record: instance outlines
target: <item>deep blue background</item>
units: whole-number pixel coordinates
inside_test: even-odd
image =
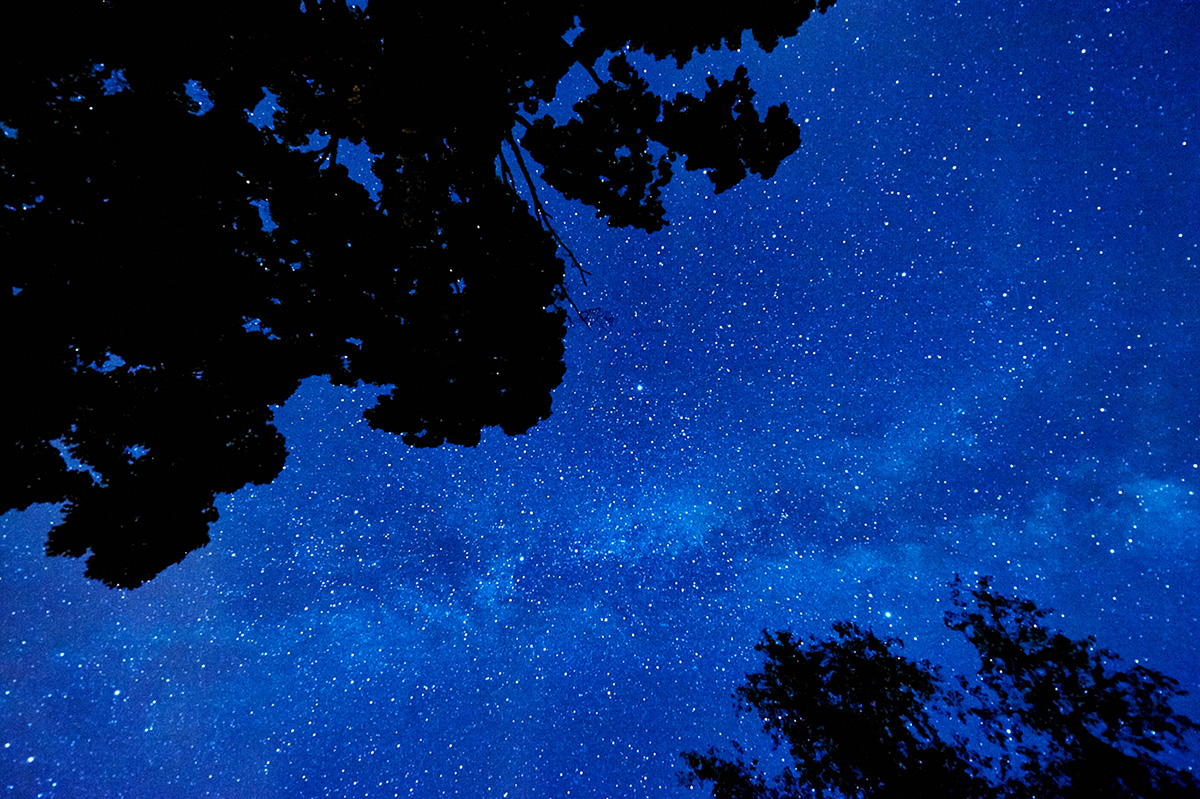
[[[653,236],[606,228],[589,210],[542,193],[591,278],[569,284],[578,307],[600,309],[567,335],[567,375],[549,420],[517,439],[492,431],[477,449],[413,450],[359,418],[378,391],[335,389],[313,378],[277,413],[291,456],[276,482],[226,497],[210,545],[135,592],[112,591],[82,577],[83,563],[40,554],[55,507],[0,518],[0,790],[15,796],[428,796],[676,796],[679,751],[757,735],[734,715],[729,693],[758,661],[752,648],[762,627],[823,635],[843,617],[905,639],[907,653],[960,667],[970,664],[940,626],[952,575],[995,574],[999,588],[1061,611],[1060,626],[1200,688],[1197,562],[1200,551],[1200,336],[1200,225],[1200,7],[1186,2],[963,3],[845,0],[773,52],[698,56],[685,70],[639,58],[657,87],[696,88],[747,58],[762,105],[787,101],[805,142],[768,183],[754,178],[717,197],[701,174],[681,174],[667,193],[670,227]],[[591,85],[580,69],[563,83],[568,99]],[[1195,695],[1183,709],[1200,718]]]

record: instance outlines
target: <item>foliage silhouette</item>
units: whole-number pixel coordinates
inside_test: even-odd
[[[666,222],[659,194],[680,154],[723,191],[751,172],[767,177],[801,142],[784,105],[758,115],[744,67],[699,98],[655,96],[622,54],[632,49],[685,64],[697,50],[739,46],[746,31],[768,51],[833,0],[752,0],[683,16],[666,4],[538,0],[459,7],[433,3],[373,3],[363,11],[336,0],[211,1],[200,8],[143,0],[84,4],[17,3],[0,14],[0,238],[5,286],[0,295],[0,330],[9,356],[0,419],[0,510],[65,501],[64,521],[49,533],[48,554],[89,557],[86,574],[111,586],[135,587],[207,542],[216,494],[275,479],[287,455],[271,414],[307,376],[328,375],[334,383],[393,386],[365,416],[413,446],[474,445],[487,425],[518,435],[551,414],[551,391],[562,380],[566,297],[562,240],[540,202],[529,160],[542,165],[546,182],[619,224],[655,231]],[[598,89],[576,106],[580,118],[560,125],[539,113],[575,63],[592,72]],[[353,179],[339,154],[354,146],[369,148],[377,197]],[[613,52],[604,80],[593,65]],[[62,450],[88,468],[67,468]]]
[[[1200,796],[1200,783],[1189,773],[1166,764],[1159,755],[1184,750],[1197,725],[1170,707],[1182,693],[1176,681],[1142,665],[1121,671],[1116,653],[1096,648],[1094,638],[1075,640],[1042,625],[1047,613],[1028,600],[999,596],[986,578],[967,591],[956,577],[952,587],[954,609],[945,614],[947,628],[962,633],[981,658],[978,679],[957,678],[955,690],[947,687],[935,665],[903,657],[899,639],[881,639],[849,622],[835,623],[833,639],[802,641],[786,631],[764,635],[755,648],[766,656],[762,673],[752,673],[736,691],[739,711],[759,717],[775,748],[785,747],[792,763],[778,775],[768,776],[735,741],[733,760],[715,752],[684,751],[684,784],[711,783],[715,799],[778,799],[801,796],[858,797],[1191,797]]]

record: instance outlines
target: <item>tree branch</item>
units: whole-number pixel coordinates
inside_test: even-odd
[[[498,154],[501,170],[501,177],[505,182],[514,192],[516,191],[515,182],[512,172],[501,150]]]
[[[551,217],[542,205],[538,197],[535,186],[519,146],[512,136],[511,132],[506,132],[505,137],[507,142],[514,153],[529,190],[533,205],[535,216],[547,231],[567,254],[579,272],[585,286],[588,273],[570,249],[561,238],[550,222]]]
[[[591,65],[585,62],[579,61],[580,65],[589,73],[599,88],[602,87],[606,84],[601,80],[597,73]]]

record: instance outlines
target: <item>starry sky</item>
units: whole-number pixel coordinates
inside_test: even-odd
[[[1179,708],[1200,719],[1200,398],[1196,312],[1200,298],[1200,6],[1180,0],[960,3],[844,0],[771,53],[703,54],[684,68],[632,57],[657,90],[700,90],[708,73],[725,77],[746,61],[761,107],[787,101],[804,143],[769,182],[753,177],[717,196],[702,174],[680,172],[664,195],[671,225],[655,235],[614,228],[545,188],[542,197],[590,277],[569,276],[570,293],[591,324],[575,319],[567,335],[567,371],[549,419],[518,438],[489,430],[478,448],[411,449],[361,420],[379,390],[310,379],[276,414],[290,457],[275,483],[221,497],[211,544],[136,591],[111,590],[82,577],[83,562],[41,554],[56,505],[0,516],[0,792],[7,796],[668,797],[681,795],[679,751],[758,737],[729,693],[760,662],[752,648],[763,628],[823,636],[842,618],[903,639],[906,653],[963,670],[970,661],[941,625],[953,576],[995,575],[998,589],[1056,609],[1055,624],[1175,677],[1193,693]],[[553,111],[560,121],[591,81],[580,68],[566,77]]]

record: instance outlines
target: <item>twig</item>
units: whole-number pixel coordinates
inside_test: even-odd
[[[590,327],[590,322],[585,314],[585,312],[580,310],[578,306],[570,296],[564,284],[559,288],[561,288],[563,296],[570,304],[575,311],[578,317],[586,326]]]
[[[580,60],[578,63],[589,73],[599,88],[602,87],[606,84],[600,78],[594,69],[591,65]]]
[[[541,204],[529,171],[519,147],[510,132],[506,132],[506,140],[516,157],[519,167],[523,174],[533,202],[535,215],[544,226],[548,227],[550,216]]]
[[[498,153],[501,169],[501,177],[512,190],[516,193],[515,181],[511,169],[503,155],[502,150]]]

